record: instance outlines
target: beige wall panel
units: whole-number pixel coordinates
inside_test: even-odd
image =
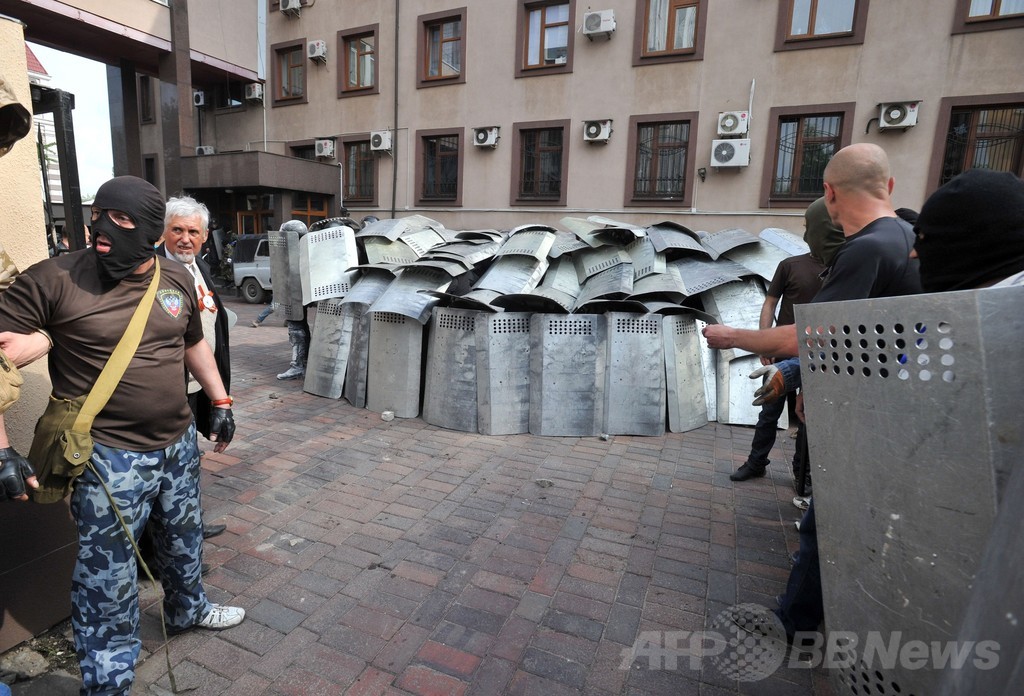
[[[59,4],[79,9],[168,41],[170,40],[170,31],[169,8],[164,4],[159,2],[134,0],[70,0]]]
[[[267,0],[220,0],[214,2],[200,1],[188,2],[190,43],[193,50],[209,56],[214,56],[231,64],[256,72],[258,68],[257,31],[257,4]]]

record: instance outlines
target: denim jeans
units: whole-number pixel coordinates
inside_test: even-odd
[[[823,602],[813,497],[801,521],[799,533],[800,545],[796,561],[792,567],[784,596],[776,613],[784,625],[787,635],[791,640],[796,632],[810,632],[816,630],[824,618]]]

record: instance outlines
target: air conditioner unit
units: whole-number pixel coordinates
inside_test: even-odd
[[[749,119],[749,114],[745,111],[729,111],[727,112],[721,112],[718,117],[717,134],[720,136],[729,136],[746,135],[748,131]]]
[[[245,86],[245,99],[248,101],[262,101],[264,94],[264,86],[260,83],[250,83]]]
[[[480,147],[486,147],[495,148],[500,137],[499,132],[501,127],[495,126],[489,127],[478,127],[474,128],[474,145]]]
[[[299,17],[301,10],[301,0],[280,0],[280,11],[287,16],[294,17]]]
[[[371,151],[391,151],[392,147],[392,133],[388,130],[383,130],[381,131],[372,131],[370,137],[370,147]]]
[[[206,103],[205,97],[205,93],[200,90],[195,90],[193,93],[193,103],[195,107],[204,107]]]
[[[616,24],[613,10],[590,11],[584,14],[582,33],[591,40],[596,37],[610,38],[615,29]]]
[[[212,155],[215,154],[215,147],[206,145],[196,146],[195,153],[198,156]]]
[[[584,128],[583,137],[584,141],[590,142],[607,143],[613,130],[611,118],[602,120],[593,120],[584,122]]]
[[[750,138],[742,139],[718,140],[712,140],[711,165],[717,167],[737,167],[748,166],[750,161]]]
[[[335,141],[328,139],[317,139],[315,142],[315,153],[316,157],[329,158],[333,158],[335,155]]]
[[[879,130],[898,129],[905,129],[917,125],[919,101],[880,103]]]
[[[320,40],[315,40],[307,42],[307,57],[311,60],[323,63],[326,63],[327,59],[327,53],[328,49],[326,41]]]

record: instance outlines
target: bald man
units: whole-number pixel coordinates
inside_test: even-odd
[[[836,153],[824,170],[825,206],[834,224],[842,230],[846,240],[826,272],[823,285],[813,302],[825,302],[920,293],[917,263],[908,258],[914,242],[912,227],[897,217],[891,199],[894,183],[885,151],[873,144],[861,143],[848,146]],[[703,330],[710,347],[718,349],[739,348],[764,356],[791,357],[799,353],[798,326],[780,326],[763,330],[747,330],[721,325],[711,325]]]

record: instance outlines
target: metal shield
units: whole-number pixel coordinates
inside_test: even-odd
[[[666,395],[668,407],[668,430],[672,432],[684,432],[704,426],[709,422],[702,362],[700,341],[698,319],[692,314],[680,314],[664,317],[663,324],[666,376]]]
[[[665,357],[662,330],[663,316],[656,314],[632,314],[610,312],[605,315],[607,328],[607,352],[604,389],[604,432],[610,434],[661,436],[665,431],[666,387]]]
[[[555,315],[535,314],[531,317],[530,347],[530,433],[537,435],[590,436],[599,434],[604,423],[602,389],[604,382],[606,348],[605,343],[605,317],[601,315]]]
[[[343,305],[340,299],[331,299],[318,302],[315,320],[312,331],[304,381],[304,391],[320,396],[337,399],[342,396],[354,327],[359,319],[359,313],[353,304]]]
[[[718,285],[703,293],[701,297],[706,311],[713,316],[721,323],[738,328],[757,330],[759,326],[760,312],[766,295],[760,280],[753,278],[747,280]],[[747,351],[734,348],[720,351],[722,358],[728,361],[738,357],[752,355]]]
[[[429,324],[429,331],[423,403],[423,420],[432,425],[464,432],[478,432],[477,405],[478,391],[475,322],[488,313],[472,310],[445,308],[435,308]]]
[[[302,285],[300,275],[299,252],[299,237],[298,232],[290,230],[268,230],[268,243],[270,251],[271,275],[274,288],[274,302],[287,320],[302,320],[303,314]]]
[[[299,266],[301,283],[302,301],[305,306],[321,300],[344,297],[351,288],[358,270],[350,270],[359,263],[358,253],[353,230],[348,227],[341,226],[308,233],[299,239]]]
[[[930,652],[925,660],[880,660],[878,652],[863,649],[874,633],[887,645],[895,637],[898,649],[911,641],[947,647],[956,639],[992,528],[1003,485],[1024,460],[1024,436],[1019,401],[1024,385],[1021,352],[1024,336],[1020,308],[1024,302],[1024,286],[847,302],[799,305],[796,325],[811,328],[801,332],[801,364],[814,488],[826,623],[831,631],[849,631],[860,639],[846,667],[834,671],[833,681],[837,693],[883,684],[890,693],[936,694],[943,670],[937,669]],[[1002,617],[1020,616],[1020,586],[1014,592],[994,594],[972,610]],[[956,693],[990,693],[985,690],[967,690]]]
[[[530,396],[530,314],[505,312],[501,314],[479,314],[475,321],[478,396],[478,431],[487,435],[503,435],[529,432]]]
[[[370,313],[369,347],[366,409],[377,412],[392,411],[396,417],[413,418],[419,414],[424,327],[422,323],[407,316],[391,312],[374,311]]]

